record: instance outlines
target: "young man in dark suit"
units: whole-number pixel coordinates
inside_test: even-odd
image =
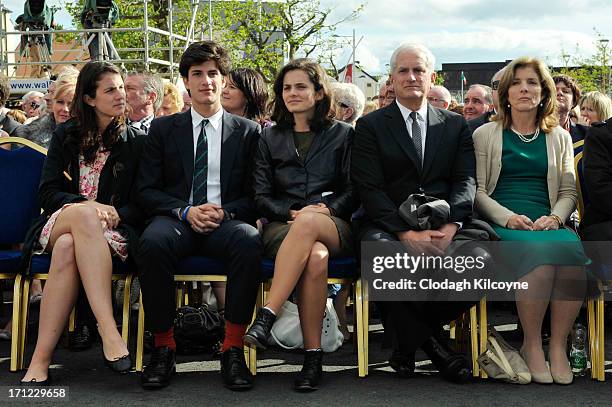
[[[439,253],[447,247],[463,224],[470,221],[476,188],[474,150],[470,131],[464,118],[454,113],[429,106],[426,97],[435,79],[434,57],[428,49],[419,44],[404,44],[394,51],[391,60],[391,78],[396,97],[395,102],[358,120],[352,154],[352,179],[359,193],[365,212],[359,232],[362,241],[405,241],[417,251],[434,249]],[[395,352],[390,364],[401,374],[411,375],[414,369],[414,352],[420,347],[426,352],[445,378],[454,381],[465,381],[470,375],[466,357],[454,353],[435,337],[444,323],[457,317],[469,304],[448,302],[415,302],[385,302],[379,303],[388,323],[385,327],[394,333]],[[436,230],[414,230],[400,217],[398,207],[412,194],[424,194],[448,201],[450,208],[450,220]]]
[[[190,45],[181,58],[179,70],[192,99],[192,108],[185,112],[153,120],[144,148],[139,178],[139,200],[142,207],[147,209],[151,219],[139,242],[137,263],[139,268],[144,305],[155,342],[155,349],[141,379],[144,388],[166,387],[175,368],[175,343],[173,335],[173,322],[175,314],[175,288],[173,277],[180,259],[193,255],[214,257],[225,260],[227,276],[225,319],[225,338],[222,349],[221,372],[225,386],[235,390],[252,388],[253,379],[245,363],[242,338],[252,317],[260,274],[261,241],[256,228],[251,189],[252,158],[260,133],[259,124],[225,112],[219,100],[231,65],[227,52],[214,42],[204,41]]]

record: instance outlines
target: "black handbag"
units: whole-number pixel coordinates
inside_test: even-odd
[[[184,306],[177,309],[174,324],[174,336],[177,348],[177,353],[184,354],[209,353],[213,353],[219,342],[223,341],[224,333],[224,321],[218,312],[211,310],[205,304],[197,308],[189,306]]]

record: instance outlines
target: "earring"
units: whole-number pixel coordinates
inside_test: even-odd
[[[542,107],[543,107],[543,103],[541,102],[539,106]]]
[[[507,108],[511,108],[511,106],[508,102],[507,107]]]

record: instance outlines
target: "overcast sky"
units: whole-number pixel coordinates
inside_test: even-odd
[[[544,58],[549,64],[562,65],[562,50],[569,54],[576,54],[576,43],[581,56],[590,56],[594,53],[595,28],[606,38],[610,38],[612,47],[612,0],[417,0],[321,0],[322,4],[335,8],[331,19],[345,16],[360,4],[365,2],[365,7],[356,20],[342,24],[336,32],[342,35],[351,35],[354,27],[358,39],[364,37],[356,52],[356,58],[369,73],[374,74],[385,72],[385,67],[394,48],[403,42],[421,42],[432,50],[437,59],[437,69],[442,63],[466,62],[502,61],[525,55],[532,55]],[[5,0],[4,4],[13,11],[12,20],[22,13],[24,0]],[[350,59],[350,44],[346,43],[344,50],[338,50],[337,65],[342,66]],[[57,13],[58,22],[68,25],[69,19],[64,10]],[[60,4],[59,0],[48,0],[50,4]]]
[[[503,61],[525,55],[539,56],[554,65],[564,65],[561,56],[563,48],[569,54],[576,54],[576,44],[580,44],[577,51],[586,56],[593,55],[595,35],[594,28],[612,42],[612,0],[399,0],[322,0],[323,4],[333,7],[336,16],[345,16],[360,3],[366,2],[365,8],[357,20],[343,24],[338,30],[339,35],[351,34],[354,27],[357,38],[364,37],[356,53],[356,59],[374,74],[383,72],[394,48],[403,42],[421,42],[432,50],[437,60],[437,69],[441,63]],[[345,50],[341,57],[341,66],[349,59],[350,50]]]

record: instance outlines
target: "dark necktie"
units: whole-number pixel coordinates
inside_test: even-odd
[[[193,205],[196,206],[207,202],[207,181],[208,159],[208,155],[207,136],[205,131],[205,127],[209,122],[208,118],[201,121],[201,130],[197,140],[197,144],[194,165],[194,172],[192,188],[193,188]]]
[[[412,140],[414,144],[419,160],[422,166],[423,157],[422,146],[422,138],[421,129],[417,119],[418,115],[417,112],[410,112],[410,116],[412,120]]]

